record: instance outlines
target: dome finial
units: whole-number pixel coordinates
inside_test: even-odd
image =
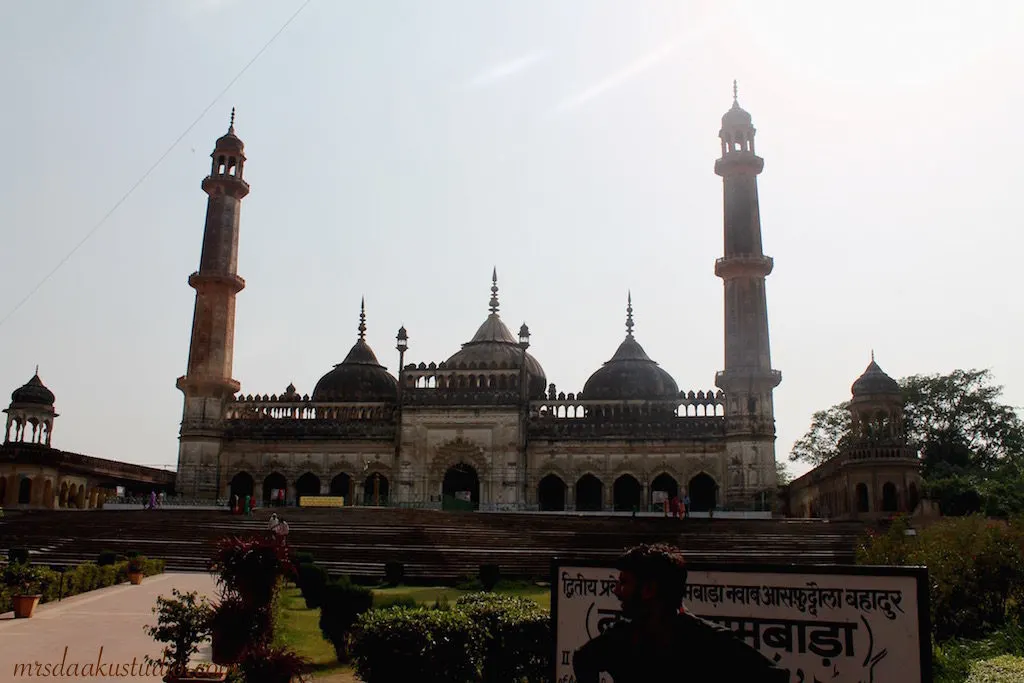
[[[873,348],[871,351],[871,360],[874,364],[875,360],[875,356]]]
[[[492,277],[491,298],[489,302],[489,309],[491,314],[497,314],[499,306],[498,297],[498,292],[496,268],[496,265],[492,272]]]
[[[35,373],[34,373],[37,377],[39,374],[39,366],[38,363],[35,367]]]
[[[358,327],[359,335],[359,340],[364,342],[365,338],[366,327],[365,320],[366,322],[365,307],[365,297],[362,297],[361,301],[360,322]]]
[[[734,106],[738,106],[738,86],[737,81],[735,78],[733,82],[733,86]]]
[[[234,134],[235,109],[235,107],[232,107],[229,127],[228,134]]]
[[[626,322],[627,338],[633,338],[633,331],[634,323],[632,315],[633,311],[631,299],[631,290],[629,290],[627,297],[627,315]]]

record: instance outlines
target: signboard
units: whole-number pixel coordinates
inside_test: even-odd
[[[468,491],[455,491],[454,497],[459,500],[466,502],[471,502],[472,496],[472,492],[467,490]]]
[[[299,499],[299,507],[344,507],[344,497],[340,496],[301,496]]]
[[[790,672],[792,683],[865,683],[870,682],[931,683],[931,647],[926,568],[920,567],[757,565],[689,565],[684,607],[692,614],[731,628],[748,644]],[[575,651],[621,617],[620,604],[613,592],[619,572],[605,562],[557,560],[553,562],[551,606],[555,634],[554,674],[555,683],[576,683],[571,658]],[[610,675],[602,674],[601,683],[613,683]]]
[[[657,504],[664,504],[668,499],[668,492],[666,491],[656,490],[652,492],[652,503]]]

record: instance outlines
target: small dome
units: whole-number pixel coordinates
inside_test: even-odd
[[[752,126],[752,116],[738,105],[738,91],[735,79],[733,85],[734,97],[734,101],[732,107],[722,116],[722,127],[725,128],[740,126]]]
[[[55,399],[54,394],[42,383],[37,370],[36,374],[24,385],[15,390],[11,395],[12,403],[31,404],[46,406],[53,406]]]
[[[244,150],[244,143],[235,135],[234,125],[235,111],[232,107],[231,119],[228,131],[225,135],[217,139],[215,145],[216,151],[235,152],[242,153]]]
[[[887,394],[896,395],[902,395],[898,382],[885,373],[877,364],[872,356],[872,360],[862,375],[852,384],[851,391],[854,397],[869,395]]]
[[[670,399],[678,397],[678,385],[668,372],[661,368],[655,361],[651,360],[642,347],[634,338],[631,299],[630,295],[627,310],[627,334],[625,339],[619,346],[612,358],[590,376],[585,384],[582,394],[583,399],[610,400],[642,399],[647,400]]]
[[[444,363],[448,369],[458,365],[474,363],[478,368],[488,368],[492,365],[499,367],[503,365],[508,368],[519,368],[523,357],[523,352],[517,337],[513,336],[498,314],[496,271],[492,274],[492,296],[490,302],[490,314],[469,342],[464,343],[461,348]],[[545,373],[537,360],[527,352],[525,358],[530,396],[543,395],[547,386]]]
[[[344,360],[321,378],[315,386],[312,401],[383,402],[394,402],[397,398],[397,380],[378,361],[374,353],[365,340],[365,304],[360,313],[359,338]]]

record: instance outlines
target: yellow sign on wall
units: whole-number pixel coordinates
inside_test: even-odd
[[[344,507],[344,497],[340,496],[301,496],[299,499],[299,507]]]

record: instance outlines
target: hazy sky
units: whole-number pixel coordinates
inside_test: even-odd
[[[723,248],[721,179],[713,174],[721,115],[731,106],[731,80],[739,79],[740,103],[752,114],[765,167],[759,182],[765,252],[776,260],[767,285],[773,364],[784,376],[775,396],[780,460],[807,427],[812,412],[845,399],[874,347],[879,364],[894,377],[972,367],[991,367],[1013,405],[1024,403],[1021,231],[1024,4],[1017,2],[773,2],[423,1],[353,2],[314,0],[79,251],[0,329],[0,387],[9,392],[31,377],[35,365],[57,397],[54,447],[144,464],[175,465],[182,397],[174,382],[186,369],[194,297],[186,277],[198,267],[206,199],[199,186],[234,105],[252,193],[243,201],[239,271],[247,283],[237,305],[235,372],[244,393],[279,393],[291,381],[304,393],[345,354],[355,340],[360,296],[366,295],[370,345],[393,372],[395,330],[404,323],[410,334],[409,362],[444,360],[470,338],[487,313],[491,268],[498,267],[502,316],[514,331],[525,319],[533,333],[531,349],[560,391],[576,393],[623,339],[626,289],[632,289],[638,341],[686,389],[709,389],[723,361],[723,288],[712,267]],[[5,316],[82,239],[270,39],[305,0],[9,1],[0,4],[0,81],[3,85],[0,217],[4,238],[4,268],[0,270],[0,316]]]

